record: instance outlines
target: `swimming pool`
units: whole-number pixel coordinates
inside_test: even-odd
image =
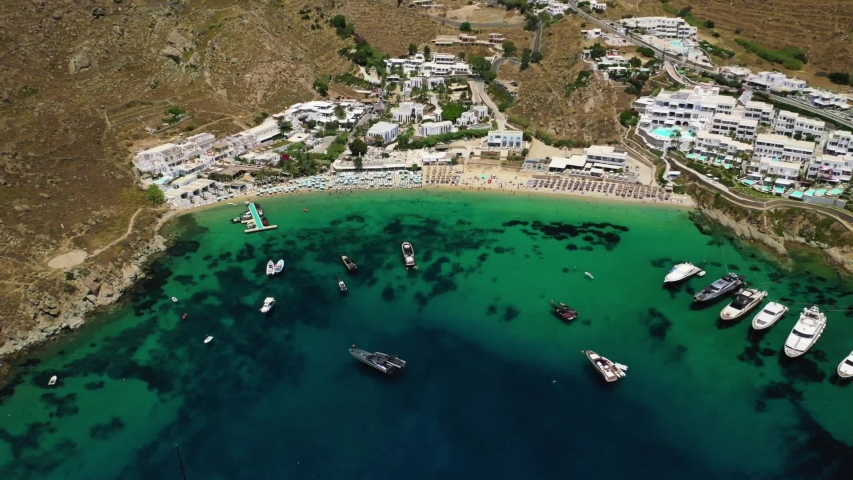
[[[683,43],[679,40],[673,40],[670,42],[671,46],[681,48],[683,47]]]
[[[170,177],[161,177],[161,178],[156,180],[154,183],[158,185],[163,185],[168,183],[170,179],[168,178]]]
[[[811,189],[809,190],[807,190],[804,194],[809,196],[813,196],[815,194],[815,190]]]
[[[804,192],[796,191],[789,195],[789,197],[798,198],[802,198]]]
[[[815,196],[825,196],[825,195],[827,191],[826,189],[820,189],[815,192]]]
[[[743,180],[742,183],[748,186],[751,186],[755,184],[756,182],[757,181],[749,180]]]
[[[833,189],[828,192],[829,195],[840,195],[845,190],[836,188],[837,189]]]

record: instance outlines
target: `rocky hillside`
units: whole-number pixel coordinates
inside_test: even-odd
[[[110,278],[121,284],[122,270],[148,238],[157,213],[145,208],[137,217],[128,239],[88,262],[76,275],[48,268],[46,262],[56,254],[78,248],[93,253],[126,233],[131,216],[146,205],[129,160],[138,147],[194,131],[229,133],[251,126],[262,112],[274,113],[294,102],[314,98],[311,86],[317,76],[344,72],[352,66],[335,52],[346,44],[329,25],[329,18],[342,13],[370,43],[389,53],[403,53],[410,42],[423,43],[433,38],[437,25],[405,6],[398,8],[396,0],[28,0],[0,5],[0,139],[0,249],[0,349],[20,332],[57,324],[62,297],[102,304],[100,287],[93,295],[83,283],[98,284]],[[186,118],[169,127],[163,123],[171,106],[186,111]]]
[[[499,73],[499,79],[519,81],[518,102],[507,112],[510,116],[528,121],[530,129],[542,129],[554,138],[569,139],[591,143],[618,140],[623,131],[618,121],[619,112],[630,107],[631,97],[624,93],[624,89],[612,86],[609,82],[594,75],[587,86],[576,89],[570,94],[566,95],[566,86],[576,81],[579,72],[590,69],[589,65],[578,59],[582,49],[581,20],[576,16],[570,16],[544,30],[541,47],[543,58],[541,64],[534,64],[528,69],[521,71],[518,66],[505,62]]]

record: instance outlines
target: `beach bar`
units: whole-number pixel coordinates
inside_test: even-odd
[[[257,210],[255,204],[250,202],[248,205],[251,214],[255,224],[255,228],[247,228],[244,233],[253,233],[268,230],[276,229],[278,225],[263,226],[262,220],[260,215]]]

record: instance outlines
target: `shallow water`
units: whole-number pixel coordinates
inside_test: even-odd
[[[178,443],[194,479],[339,478],[350,474],[412,479],[459,478],[703,478],[820,479],[853,478],[853,422],[843,407],[853,399],[853,389],[835,378],[835,366],[853,347],[851,287],[815,258],[803,256],[789,271],[720,232],[705,236],[688,220],[687,211],[663,207],[516,195],[399,191],[340,195],[316,195],[262,200],[264,209],[278,230],[249,235],[227,221],[243,207],[224,207],[176,219],[169,227],[177,241],[121,306],[72,335],[21,360],[15,379],[0,391],[0,479],[181,478],[174,445]],[[767,333],[750,335],[749,318],[725,328],[715,322],[725,301],[703,309],[692,309],[691,294],[732,269],[792,308],[790,313]],[[803,358],[788,360],[780,350],[800,310],[814,302],[827,311],[830,325],[816,347]],[[346,351],[351,345],[400,355],[409,365],[401,375],[390,379],[356,362]],[[630,366],[626,380],[606,385],[579,351],[589,348]],[[675,261],[705,262],[708,275],[670,291],[661,287],[662,277]],[[551,299],[570,303],[582,316],[566,325],[548,311]],[[399,248],[404,239],[413,242],[420,270],[405,271]],[[266,260],[285,259],[285,273],[274,279],[263,274]],[[344,252],[360,264],[358,274],[347,274],[338,258]],[[258,311],[265,296],[276,296],[277,306],[266,317]],[[336,274],[347,280],[351,292],[343,298],[336,290]],[[55,388],[46,385],[53,374],[61,377]]]

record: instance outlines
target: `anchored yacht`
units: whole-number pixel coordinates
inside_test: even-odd
[[[718,280],[717,280],[705,288],[694,296],[694,301],[701,302],[715,299],[738,289],[744,284],[743,280],[734,273],[730,273]]]
[[[817,341],[820,337],[825,329],[827,321],[825,314],[821,313],[816,305],[804,310],[797,322],[786,340],[784,350],[786,355],[793,358],[800,356],[807,352]]]
[[[672,267],[665,277],[664,283],[673,283],[685,280],[697,274],[700,276],[704,276],[705,272],[698,267],[690,263],[681,263]]]
[[[358,269],[357,264],[352,261],[348,256],[342,254],[341,258],[344,264],[348,271],[355,271]]]
[[[415,261],[414,251],[411,243],[407,242],[402,242],[402,252],[405,262],[407,269],[411,268],[418,269]]]
[[[734,320],[739,318],[760,304],[768,294],[766,291],[760,291],[756,289],[745,289],[738,294],[732,302],[721,311],[720,318],[723,320]]]
[[[263,307],[259,310],[263,313],[266,313],[272,309],[275,304],[275,299],[272,297],[267,297],[264,302]]]
[[[552,299],[551,305],[556,315],[567,321],[572,321],[578,317],[578,312],[567,305],[561,302],[557,302],[555,303]]]
[[[406,365],[405,361],[394,355],[389,355],[379,352],[371,353],[367,351],[359,349],[352,348],[348,350],[353,356],[362,362],[388,375],[392,374],[399,370],[403,369]]]
[[[266,275],[271,276],[275,274],[275,266],[272,260],[269,260],[266,267]]]
[[[853,351],[837,366],[837,373],[839,377],[844,378],[849,378],[853,377]]]
[[[608,359],[599,355],[592,351],[588,350],[584,352],[593,365],[602,375],[607,382],[614,382],[626,376],[625,372],[628,368],[627,366],[617,363],[615,363]]]
[[[776,302],[770,302],[753,318],[752,325],[753,329],[758,330],[766,329],[774,325],[784,314],[788,312],[788,307]]]
[[[283,271],[284,263],[283,259],[278,260],[274,265],[274,274],[277,274],[282,272]]]
[[[337,277],[337,281],[339,290],[341,293],[345,293],[349,290],[347,286],[342,279],[338,276]]]

